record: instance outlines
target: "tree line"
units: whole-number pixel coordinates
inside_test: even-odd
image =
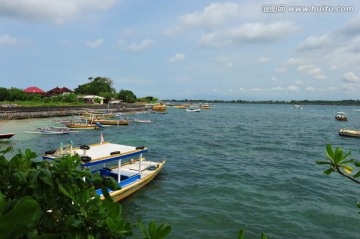
[[[48,97],[46,95],[33,93],[26,93],[22,90],[17,88],[12,88],[8,89],[0,86],[0,101],[25,101],[46,102],[44,103],[53,102],[61,102],[74,103],[78,102],[78,95],[96,95],[105,98],[105,104],[113,100],[120,100],[126,103],[146,102],[151,103],[156,102],[158,99],[152,96],[147,96],[142,98],[138,98],[131,90],[122,89],[118,91],[112,87],[113,82],[110,78],[102,77],[88,77],[89,82],[81,85],[74,89],[74,93],[67,94],[63,95],[59,95]]]
[[[337,101],[323,100],[302,100],[280,101],[275,101],[271,100],[265,101],[257,101],[235,100],[216,100],[194,99],[186,99],[180,100],[172,99],[164,100],[164,101],[169,102],[184,102],[205,103],[229,103],[250,104],[286,104],[297,105],[295,104],[302,105],[342,105],[355,106],[359,106],[360,104],[360,100],[341,100]]]

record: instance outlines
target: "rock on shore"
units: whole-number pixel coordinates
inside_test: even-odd
[[[139,111],[146,110],[145,105],[131,104],[125,104],[120,106],[118,105],[114,105],[110,106],[106,105],[81,106],[57,106],[35,107],[0,107],[0,120],[9,120],[18,119],[37,118],[58,117],[65,116],[78,115],[85,112],[89,112],[97,110],[97,111],[102,110],[110,110],[113,112],[124,112]]]

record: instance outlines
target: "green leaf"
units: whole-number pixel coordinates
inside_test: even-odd
[[[156,233],[156,228],[157,230],[156,226],[156,222],[152,221],[149,223],[148,229],[150,236],[150,238],[156,238],[154,237]]]
[[[356,167],[360,167],[360,161],[355,162],[354,164]]]
[[[329,144],[327,144],[326,149],[326,153],[329,160],[333,162],[334,154],[333,149],[332,151],[332,146]]]
[[[244,230],[242,229],[240,229],[238,233],[238,239],[244,239]]]
[[[64,188],[62,184],[59,183],[58,186],[58,190],[65,196],[73,200],[74,202],[74,199],[72,195]]]
[[[30,232],[37,226],[41,219],[42,211],[40,205],[33,199],[30,196],[26,196],[17,201],[17,202],[13,208],[5,214],[0,216],[0,230],[2,239],[23,237],[26,233]]]
[[[165,238],[170,234],[171,230],[171,226],[168,224],[162,224],[158,227],[157,232],[157,237],[155,237],[160,239]]]
[[[356,178],[360,176],[360,171],[356,173],[353,177]]]
[[[139,219],[138,224],[139,227],[142,232],[145,236],[145,238],[149,238],[150,237],[148,231],[147,231],[145,226],[141,219]]]
[[[327,175],[332,174],[330,173],[334,172],[334,169],[332,168],[330,168],[326,170],[323,172]]]
[[[261,235],[261,239],[267,239],[267,237],[263,232]]]

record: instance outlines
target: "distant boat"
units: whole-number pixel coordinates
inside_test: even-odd
[[[0,136],[0,141],[6,141],[13,137],[15,134],[16,133],[1,133]]]
[[[153,112],[165,113],[167,110],[166,105],[161,102],[162,103],[156,104],[152,107]]]
[[[200,108],[193,106],[191,106],[185,110],[188,112],[199,112],[202,110]]]
[[[211,107],[211,105],[207,103],[202,103],[204,104],[200,104],[200,108],[203,109],[210,109]]]
[[[336,120],[341,121],[347,121],[348,120],[346,116],[344,115],[347,113],[343,112],[337,112],[336,116],[335,117]]]
[[[360,130],[343,129],[342,129],[340,129],[338,133],[339,133],[340,136],[351,137],[356,137],[360,138]]]
[[[293,108],[295,109],[302,110],[304,108],[302,106],[298,105],[294,105]]]
[[[150,120],[140,119],[135,119],[132,121],[140,123],[150,123],[154,121]]]
[[[69,128],[65,127],[46,127],[44,128],[38,128],[34,130],[36,131],[25,131],[28,133],[43,134],[48,135],[52,135],[69,134],[71,132]]]

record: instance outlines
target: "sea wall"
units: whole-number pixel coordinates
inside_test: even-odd
[[[0,120],[8,120],[19,119],[36,118],[58,117],[65,116],[78,115],[85,112],[90,112],[104,110],[110,110],[113,112],[129,112],[142,111],[146,110],[145,105],[135,104],[124,104],[120,105],[106,105],[72,106],[47,106],[25,107],[18,106],[12,107],[6,107],[0,106]]]

